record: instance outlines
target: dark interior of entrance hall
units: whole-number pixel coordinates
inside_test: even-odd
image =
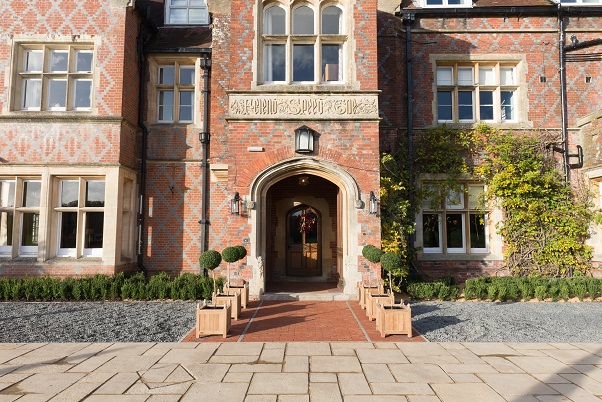
[[[310,174],[299,174],[284,178],[269,188],[267,195],[267,238],[266,291],[273,292],[285,289],[291,291],[324,290],[338,287],[342,272],[340,238],[340,192],[337,186],[324,178]]]

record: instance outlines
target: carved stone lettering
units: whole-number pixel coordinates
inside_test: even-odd
[[[378,119],[378,101],[376,95],[326,95],[322,96],[312,95],[246,95],[237,94],[230,96],[229,105],[229,119],[277,118],[279,119],[296,118],[352,119],[356,118],[365,119]]]

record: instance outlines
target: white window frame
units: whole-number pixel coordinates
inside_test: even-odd
[[[189,124],[194,122],[197,115],[197,100],[196,91],[197,75],[198,71],[196,67],[196,63],[189,61],[175,61],[171,62],[162,62],[157,65],[157,71],[155,84],[156,94],[156,121],[161,124],[166,123],[178,123]],[[159,112],[161,105],[161,99],[160,92],[173,92],[172,119],[161,119]],[[192,92],[192,119],[188,120],[181,120],[180,117],[181,112],[180,107],[180,92]],[[160,83],[160,79],[161,69],[170,67],[174,68],[174,84],[164,84]],[[193,69],[193,82],[190,84],[180,84],[180,78],[181,70],[186,70]]]
[[[94,45],[82,43],[75,44],[65,43],[44,44],[18,43],[16,48],[15,67],[16,90],[12,96],[13,111],[39,111],[62,112],[68,111],[91,112],[93,107],[94,71],[78,71],[76,66],[78,52],[92,53],[91,70],[94,70]],[[76,92],[75,84],[78,80],[91,81],[89,107],[75,107]],[[50,104],[50,84],[53,80],[57,82],[62,81],[66,82],[66,91],[64,95],[64,106],[55,106]],[[64,53],[68,56],[67,63],[67,69],[51,70],[50,62],[52,53]],[[35,96],[40,99],[36,104],[27,106],[26,100],[27,92],[26,87],[28,82],[40,82],[35,90]],[[28,54],[35,53],[41,55],[41,70],[34,69],[27,72]]]
[[[13,183],[14,187],[12,206],[0,207],[1,212],[12,213],[13,218],[12,233],[12,244],[8,246],[0,246],[0,256],[5,257],[13,257],[17,256],[24,257],[37,257],[39,246],[23,246],[23,218],[24,214],[37,214],[38,224],[36,238],[39,238],[40,213],[41,195],[41,179],[38,177],[1,177],[0,182],[7,183]],[[38,183],[40,187],[40,199],[38,205],[25,206],[23,202],[25,194],[25,183]]]
[[[435,119],[438,124],[455,122],[464,123],[475,123],[480,121],[497,124],[506,123],[518,123],[521,119],[518,106],[521,93],[517,75],[518,69],[518,62],[482,61],[477,62],[451,61],[439,61],[435,68],[435,83],[434,110],[436,114]],[[438,92],[451,92],[451,101],[452,119],[439,118]],[[472,92],[472,119],[460,118],[459,92]],[[492,92],[492,103],[484,106],[493,106],[493,115],[491,119],[481,118],[481,92]],[[512,119],[504,118],[501,96],[502,92],[512,92]],[[464,82],[460,83],[458,79],[458,70],[471,68],[473,83]],[[480,82],[486,76],[481,73],[481,67],[489,71],[493,70],[494,81]],[[503,70],[510,70],[514,83],[502,83],[502,74]],[[451,82],[439,78],[444,75],[449,75],[451,69]]]
[[[56,231],[56,255],[59,257],[69,257],[73,258],[86,257],[102,257],[104,248],[104,242],[102,248],[85,248],[86,225],[86,221],[89,213],[98,212],[105,214],[105,207],[88,207],[85,205],[86,199],[86,183],[101,182],[105,183],[104,203],[106,203],[107,196],[106,191],[106,181],[104,177],[57,177],[57,191],[55,211],[57,224]],[[74,248],[61,248],[62,225],[63,213],[76,213],[77,218],[76,231],[75,236],[77,240]],[[65,182],[78,182],[78,206],[61,206],[62,187]],[[106,232],[104,222],[103,225],[103,243],[106,238]]]
[[[489,254],[489,244],[488,211],[479,209],[478,203],[473,203],[470,188],[479,188],[478,194],[486,190],[486,185],[475,183],[463,183],[458,190],[451,190],[441,198],[439,208],[435,205],[430,205],[432,201],[423,200],[421,213],[422,229],[422,241],[424,246],[424,229],[425,215],[437,215],[438,219],[439,243],[439,247],[423,247],[423,254],[437,254],[441,255],[452,254]],[[447,240],[447,217],[450,215],[460,215],[462,232],[462,247],[449,247]],[[471,221],[470,219],[472,215],[482,215],[484,218],[484,224],[485,248],[472,248],[470,239],[471,233]],[[451,193],[461,196],[460,203],[455,203],[449,202]],[[440,187],[433,182],[422,183],[423,188],[428,187],[435,189]]]
[[[165,25],[208,25],[210,21],[209,20],[209,14],[207,5],[206,1],[202,1],[202,5],[190,5],[191,0],[185,0],[187,4],[185,5],[173,5],[171,0],[165,0]],[[182,10],[184,9],[187,11],[186,16],[186,22],[182,23],[174,23],[170,22],[172,10]],[[190,22],[189,10],[194,9],[200,10],[203,12],[203,16],[202,21],[198,22]]]
[[[561,5],[565,6],[591,6],[602,5],[602,0],[600,0],[593,2],[586,2],[583,0],[575,0],[575,2],[560,1]],[[554,2],[558,3],[558,0]]]
[[[422,7],[427,8],[468,8],[472,7],[472,0],[461,0],[461,4],[449,4],[449,0],[441,0],[443,4],[429,4],[427,3],[431,0],[421,0]]]
[[[337,3],[320,4],[319,0],[311,0],[291,5],[279,3],[271,3],[260,9],[260,20],[257,26],[261,27],[262,31],[259,39],[261,55],[258,59],[260,64],[259,84],[271,85],[275,84],[312,85],[318,84],[323,85],[339,85],[345,83],[345,55],[347,51],[348,36],[345,30],[345,11],[341,4]],[[294,80],[294,59],[293,54],[295,46],[308,45],[313,46],[313,80]],[[294,34],[293,27],[294,10],[303,6],[308,6],[313,12],[313,34]],[[284,46],[284,67],[285,71],[283,80],[275,80],[270,77],[268,65],[272,62],[267,49],[269,45],[279,45]],[[284,10],[285,20],[285,34],[269,34],[265,32],[267,26],[266,11],[273,7],[278,7]],[[335,7],[340,10],[339,19],[339,34],[322,34],[322,12],[329,7]],[[333,77],[326,68],[328,67],[322,63],[323,53],[323,46],[339,46],[338,57],[338,65],[336,69],[336,79],[326,79]]]

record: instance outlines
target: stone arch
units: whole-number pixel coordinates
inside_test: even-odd
[[[251,228],[249,241],[250,245],[250,254],[247,262],[253,266],[253,277],[250,282],[250,293],[256,295],[263,293],[265,288],[265,276],[264,265],[266,257],[267,241],[267,197],[268,191],[272,185],[288,177],[301,174],[308,174],[321,177],[333,183],[340,189],[340,200],[337,206],[340,210],[340,246],[342,250],[341,269],[343,273],[343,292],[347,295],[353,295],[356,291],[355,285],[360,278],[358,270],[358,240],[361,233],[358,222],[357,210],[364,207],[361,197],[361,193],[358,183],[352,175],[340,166],[333,163],[315,158],[296,157],[283,160],[268,167],[259,173],[251,182],[248,207],[248,217]]]

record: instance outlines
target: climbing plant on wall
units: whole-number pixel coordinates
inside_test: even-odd
[[[558,163],[546,146],[550,142],[545,133],[538,135],[528,135],[499,131],[482,124],[469,131],[445,126],[423,131],[416,137],[413,164],[415,178],[431,177],[440,187],[430,194],[423,193],[410,179],[407,150],[402,148],[394,154],[383,154],[381,158],[381,206],[382,250],[401,255],[404,268],[397,282],[405,275],[414,257],[408,245],[409,236],[415,231],[414,217],[426,197],[436,204],[442,201],[434,196],[461,189],[460,182],[468,177],[481,179],[487,186],[487,199],[502,210],[505,219],[497,227],[505,242],[505,264],[516,276],[563,276],[587,272],[591,265],[592,249],[585,244],[591,224],[599,215],[592,208],[591,195],[583,185],[567,186],[558,168]]]
[[[504,253],[506,267],[516,276],[566,276],[585,273],[591,268],[592,247],[585,244],[590,235],[589,229],[599,214],[593,210],[592,195],[576,174],[572,186],[566,185],[556,160],[546,146],[548,142],[544,133],[537,136],[528,136],[499,131],[483,125],[474,130],[481,148],[484,162],[475,168],[476,173],[484,177],[488,186],[487,195],[489,199],[494,200],[504,213],[504,218],[497,227],[504,239],[506,247]]]

